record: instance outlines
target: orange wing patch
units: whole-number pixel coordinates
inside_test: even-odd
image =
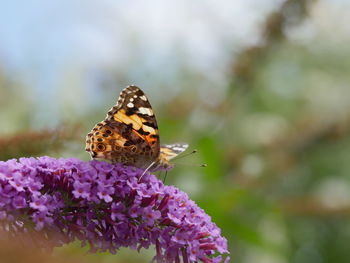
[[[119,122],[127,124],[131,124],[133,129],[136,130],[140,129],[144,120],[138,116],[136,115],[127,116],[124,109],[119,110],[121,111],[116,112],[113,116],[114,120]]]

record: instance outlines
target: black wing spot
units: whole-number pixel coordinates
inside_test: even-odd
[[[142,124],[153,128],[156,129],[158,128],[156,124],[151,122],[145,122]]]
[[[137,131],[142,135],[149,135],[150,133],[145,131],[141,128],[138,130]]]
[[[147,114],[143,114],[138,112],[137,114],[140,118],[141,117],[145,119],[151,116]]]
[[[103,144],[101,143],[97,145],[97,149],[100,151],[104,151],[106,148],[107,147]]]
[[[126,115],[129,116],[135,114],[136,114],[137,110],[138,109],[134,107],[132,108],[128,108],[127,112],[126,110]]]
[[[141,91],[141,90],[137,88],[137,90],[135,94],[140,97],[141,96],[145,94]]]
[[[129,140],[127,141],[122,145],[124,146],[128,146],[135,145],[135,143],[133,141]]]
[[[130,134],[133,127],[134,126],[130,123],[131,124],[128,124],[124,126],[122,126],[121,133],[124,138],[128,138],[128,137]]]

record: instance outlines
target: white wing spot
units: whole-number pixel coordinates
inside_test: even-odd
[[[127,107],[132,108],[134,107],[134,104],[130,102],[130,103],[127,104]]]
[[[172,149],[176,151],[183,151],[186,149],[182,147],[173,147]]]
[[[137,95],[135,95],[132,97],[136,99],[137,97]]]
[[[147,100],[146,96],[142,95],[140,98],[144,101],[148,101]]]
[[[141,107],[138,109],[141,114],[146,114],[144,115],[152,116],[153,114],[153,113],[152,109],[143,107]]]
[[[130,98],[130,100],[128,101],[133,102],[134,100],[134,98]]]

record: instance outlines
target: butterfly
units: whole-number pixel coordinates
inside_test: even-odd
[[[117,104],[110,109],[107,114],[105,120],[95,125],[91,132],[86,135],[86,151],[89,152],[92,158],[97,159],[107,160],[113,163],[122,163],[127,165],[154,171],[162,169],[167,170],[174,166],[169,161],[187,149],[188,144],[179,143],[164,145],[160,145],[158,125],[151,105],[147,97],[141,89],[136,86],[127,86],[120,94]]]

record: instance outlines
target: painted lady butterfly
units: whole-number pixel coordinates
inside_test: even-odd
[[[160,146],[159,133],[156,119],[149,101],[142,90],[135,86],[127,86],[120,94],[117,104],[108,111],[107,116],[105,120],[95,125],[91,132],[87,134],[86,141],[86,149],[90,154],[92,158],[108,160],[114,163],[121,163],[145,169],[157,170],[160,169],[170,169],[172,166],[169,161],[173,158],[187,149],[188,144],[179,144],[181,143]]]

